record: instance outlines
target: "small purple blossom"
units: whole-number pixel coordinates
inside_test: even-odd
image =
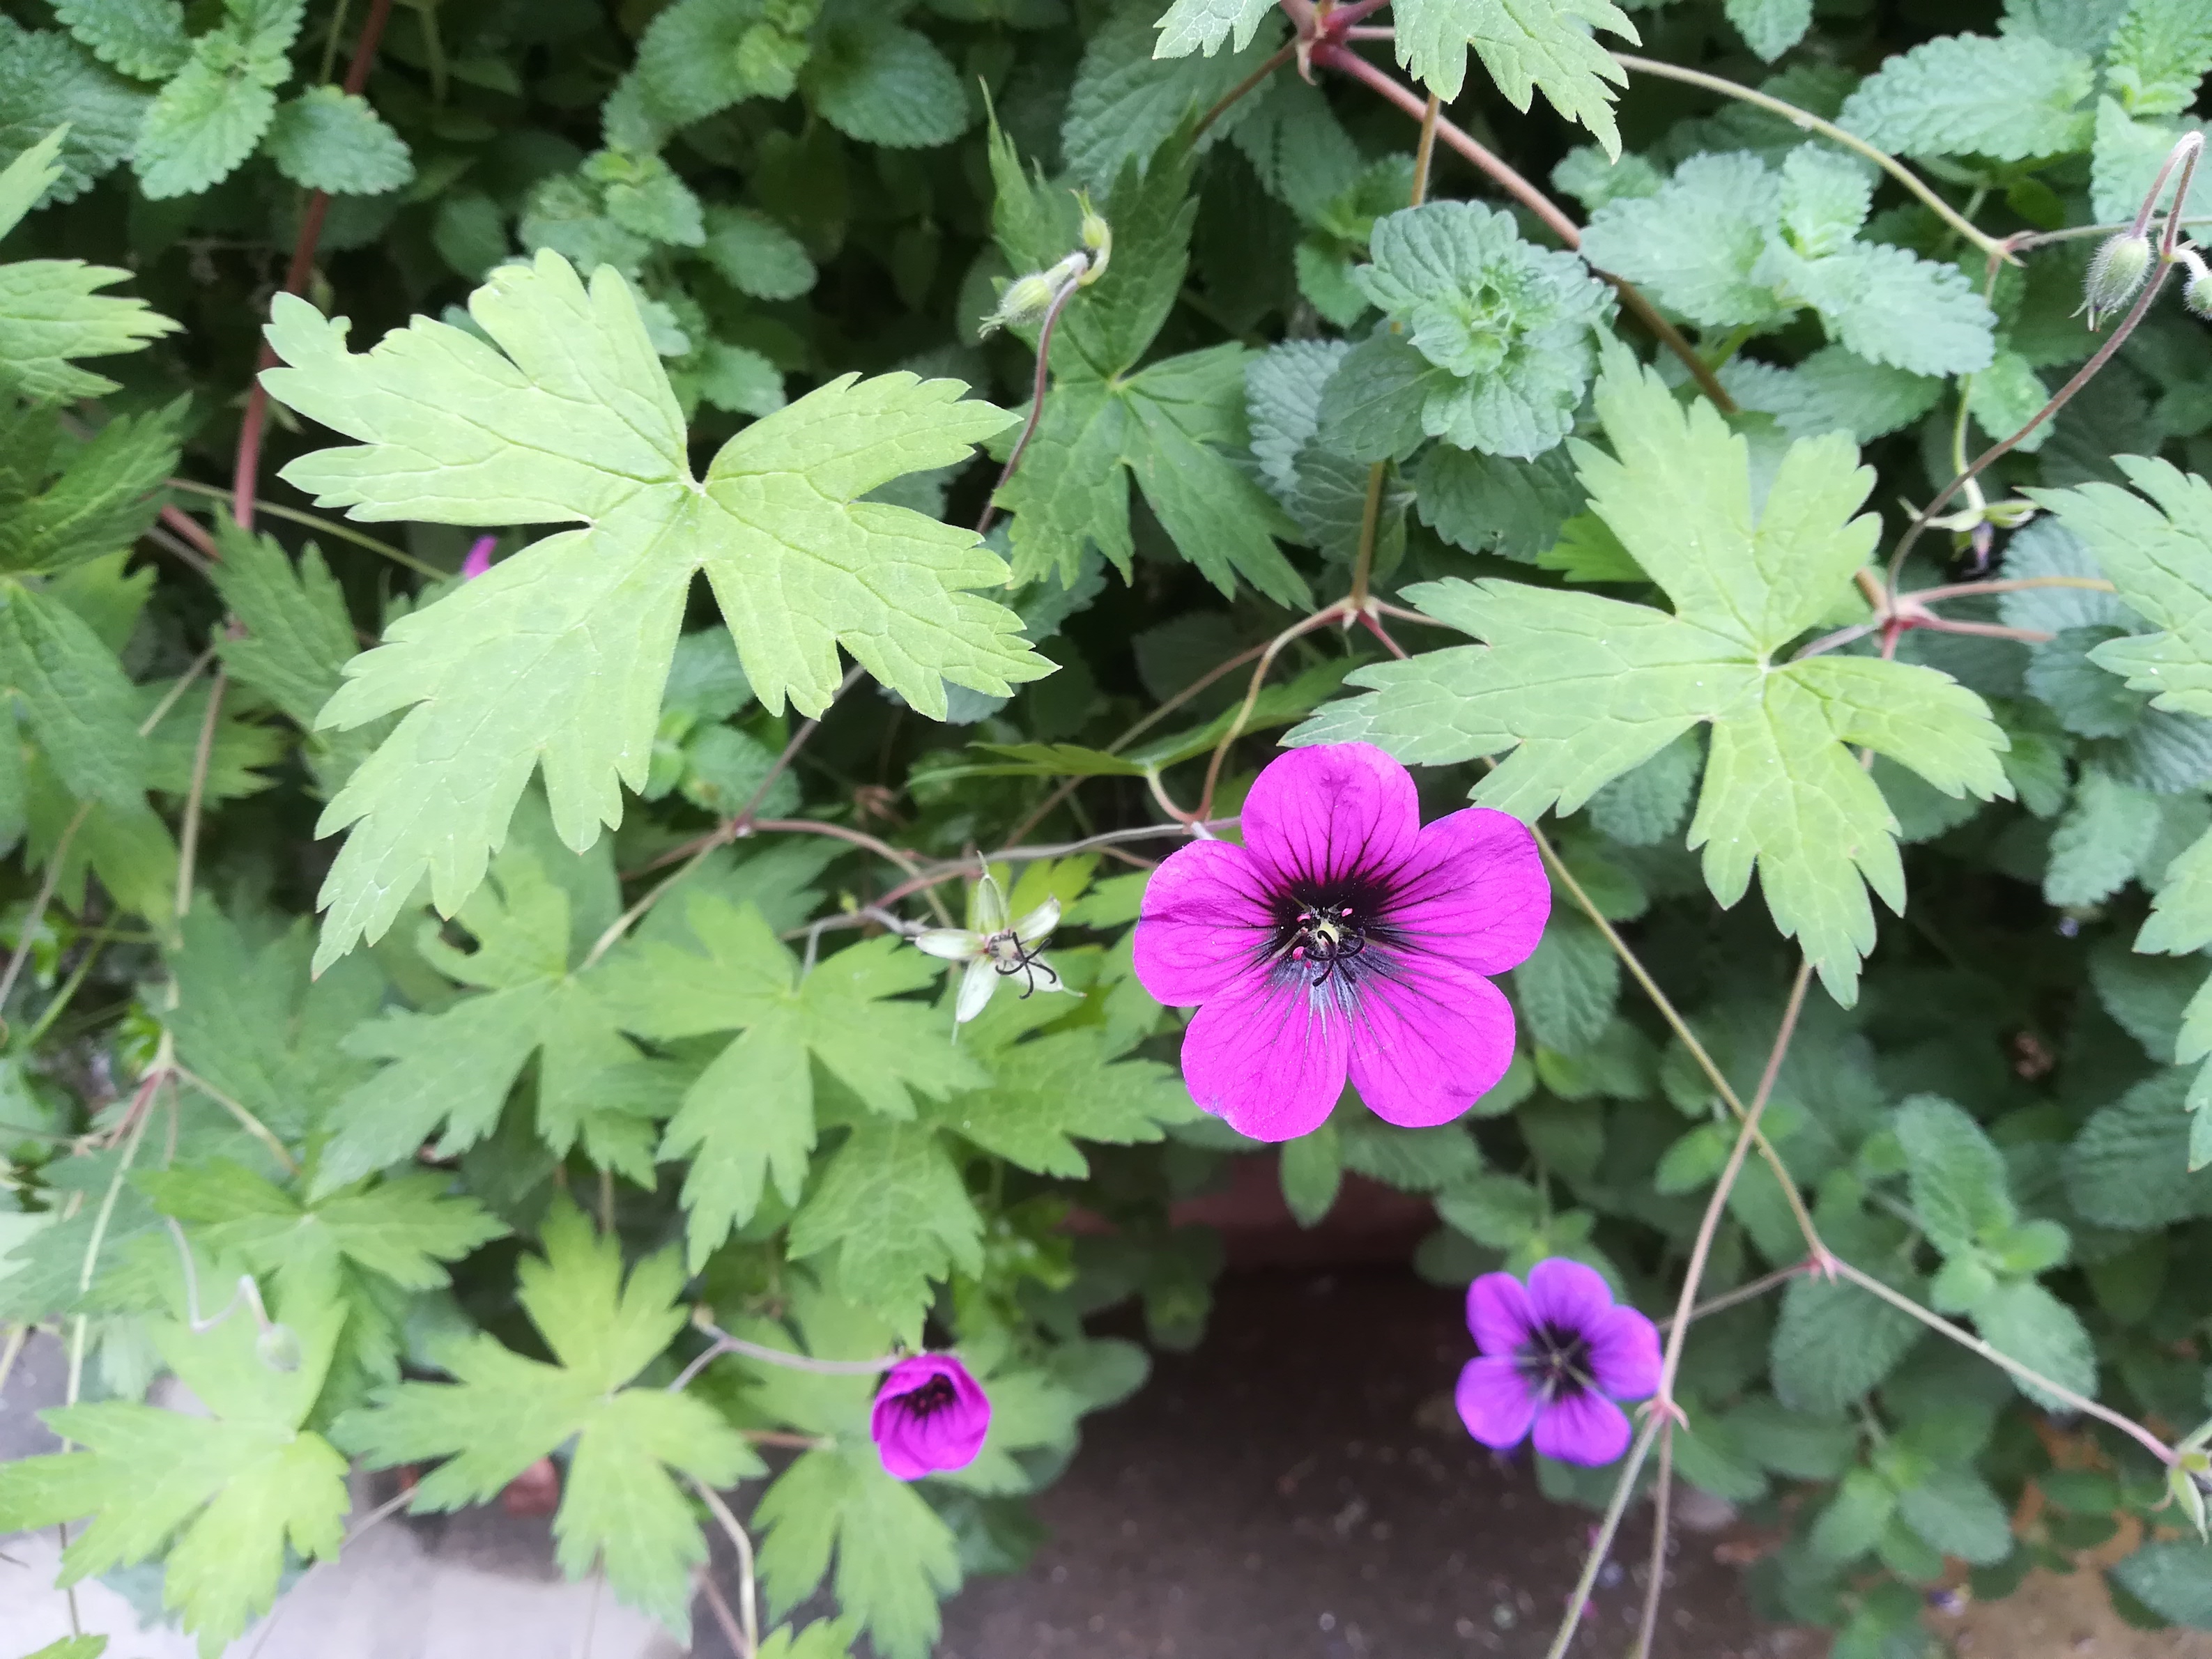
[[[1662,1366],[1657,1333],[1651,1321],[1632,1308],[1614,1304],[1603,1276],[1583,1263],[1554,1256],[1535,1263],[1525,1286],[1510,1273],[1492,1273],[1474,1279],[1468,1294],[1468,1326],[1482,1356],[1464,1365],[1455,1394],[1460,1415],[1474,1438],[1497,1449],[1509,1449],[1533,1433],[1535,1450],[1555,1460],[1592,1467],[1611,1464],[1626,1452],[1632,1435],[1628,1419],[1615,1402],[1642,1400],[1656,1391]]]
[[[950,1353],[920,1353],[902,1360],[890,1370],[873,1402],[869,1429],[887,1474],[908,1482],[932,1474],[963,1468],[977,1456],[988,1431],[993,1410],[987,1395],[959,1360]]]
[[[1489,978],[1524,961],[1536,946],[1549,914],[1550,891],[1530,830],[1502,811],[1469,807],[1422,827],[1416,790],[1407,769],[1377,747],[1355,743],[1295,749],[1268,764],[1252,785],[1242,813],[1243,847],[1210,839],[1183,847],[1164,861],[1148,883],[1133,946],[1137,977],[1162,1004],[1200,1007],[1182,1041],[1182,1073],[1196,1103],[1248,1136],[1275,1142],[1306,1134],[1327,1119],[1348,1077],[1370,1109],[1395,1125],[1422,1127],[1455,1120],[1497,1083],[1512,1060],[1515,1027],[1510,1006]]]
[[[465,581],[482,576],[489,572],[497,538],[492,536],[483,536],[476,539],[465,558],[460,569],[460,575]]]

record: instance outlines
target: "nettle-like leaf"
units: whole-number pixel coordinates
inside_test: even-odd
[[[1102,198],[1116,185],[1125,167],[1133,162],[1140,167],[1186,124],[1210,109],[1256,68],[1276,45],[1283,28],[1276,19],[1263,18],[1251,40],[1229,52],[1194,58],[1156,51],[1150,7],[1138,0],[1109,15],[1089,38],[1069,95],[1060,135],[1062,156],[1073,179]],[[1199,148],[1232,133],[1255,114],[1257,100],[1247,98],[1229,107],[1196,142]],[[1109,215],[1115,228],[1116,264],[1123,258],[1122,221]],[[1072,240],[1050,256],[1054,259],[1075,245]]]
[[[1872,174],[1864,164],[1832,149],[1809,143],[1790,152],[1778,171],[1748,152],[1692,155],[1655,194],[1610,200],[1594,213],[1582,246],[1591,264],[1643,285],[1658,301],[1704,328],[1766,327],[1809,307],[1835,346],[1866,365],[1883,365],[1918,376],[1941,376],[1984,370],[1993,358],[1996,318],[1967,277],[1954,265],[1917,258],[1905,249],[1858,239],[1871,202]]]
[[[1521,238],[1510,215],[1472,203],[1449,201],[1405,210],[1375,222],[1371,240],[1372,262],[1352,273],[1363,291],[1409,339],[1420,362],[1401,351],[1386,360],[1407,370],[1411,383],[1394,394],[1418,405],[1420,431],[1465,449],[1512,458],[1528,459],[1553,448],[1571,430],[1595,363],[1595,333],[1613,307],[1611,291],[1573,254],[1537,249]]]
[[[692,1570],[707,1559],[706,1546],[678,1474],[719,1487],[764,1471],[757,1456],[717,1411],[696,1396],[629,1385],[686,1324],[682,1259],[672,1249],[638,1262],[624,1279],[621,1247],[563,1201],[549,1212],[543,1231],[544,1255],[522,1258],[517,1297],[555,1363],[526,1358],[481,1332],[447,1346],[439,1358],[453,1382],[404,1382],[386,1389],[333,1425],[333,1438],[377,1468],[443,1458],[415,1490],[416,1512],[452,1510],[491,1498],[530,1465],[572,1439],[574,1443],[554,1527],[558,1564],[574,1580],[600,1567],[617,1595],[688,1637]]]
[[[328,1374],[338,1321],[327,1302],[280,1297],[273,1310],[297,1339],[298,1364],[286,1371],[263,1359],[255,1322],[240,1315],[199,1335],[179,1321],[150,1321],[150,1336],[162,1359],[210,1412],[203,1417],[123,1401],[60,1407],[42,1413],[52,1430],[84,1449],[0,1465],[0,1527],[11,1533],[94,1516],[63,1554],[64,1584],[146,1559],[167,1548],[162,1595],[198,1637],[204,1659],[216,1659],[272,1601],[289,1550],[307,1559],[336,1555],[349,1505],[346,1460],[324,1437],[302,1427]]]
[[[317,1150],[311,1193],[325,1194],[412,1155],[433,1134],[443,1156],[462,1152],[491,1133],[525,1065],[538,1055],[537,1133],[559,1154],[580,1143],[592,1161],[648,1183],[652,1179],[653,1118],[665,1109],[668,1079],[620,1034],[613,1015],[574,968],[614,909],[614,873],[603,850],[576,859],[555,845],[533,846],[519,835],[494,865],[491,882],[470,897],[454,920],[475,942],[473,950],[455,949],[427,921],[416,939],[416,951],[443,976],[478,991],[429,1014],[395,1009],[356,1029],[343,1045],[354,1057],[391,1061],[345,1092],[327,1111],[328,1139]]]
[[[43,403],[98,397],[116,389],[116,382],[74,366],[70,360],[137,351],[179,326],[138,300],[99,295],[98,290],[130,276],[127,270],[70,259],[34,259],[0,264],[0,390]],[[15,158],[0,175],[0,235],[5,235],[62,177],[63,131],[57,128]]]
[[[2093,118],[2083,106],[2095,84],[2095,66],[2087,57],[2031,33],[2014,33],[1994,38],[1961,34],[1932,40],[1889,60],[1864,81],[1845,102],[1838,124],[1883,149],[1919,155],[1978,155],[2005,162],[2069,153],[2086,147]]]
[[[329,806],[320,832],[355,826],[319,896],[328,911],[318,966],[386,930],[427,874],[433,903],[451,915],[477,884],[527,780],[541,766],[561,836],[580,851],[622,817],[621,786],[644,786],[659,702],[691,578],[703,568],[729,622],[747,676],[765,707],[818,714],[837,690],[840,645],[923,714],[944,714],[946,679],[998,696],[1051,669],[1022,639],[1016,613],[969,591],[1002,584],[1006,567],[970,533],[860,495],[905,472],[955,465],[1012,417],[962,396],[961,384],[903,374],[839,378],[732,438],[700,480],[690,473],[680,411],[625,281],[604,268],[586,285],[558,254],[541,253],[532,265],[504,267],[471,298],[471,315],[495,343],[423,317],[361,356],[344,350],[345,325],[281,297],[267,333],[284,367],[264,377],[278,399],[362,442],[293,460],[282,476],[351,517],[498,526],[582,520],[392,625],[383,645],[356,660],[321,721],[343,728],[410,710]]]
[[[263,149],[286,178],[307,188],[341,194],[373,195],[398,189],[413,179],[415,169],[407,146],[362,97],[327,85],[311,88],[277,107],[261,141]]]
[[[1179,58],[1197,51],[1210,58],[1233,35],[1233,50],[1242,52],[1249,46],[1261,21],[1275,9],[1272,0],[1176,0],[1155,24],[1160,36],[1153,53],[1159,58]]]
[[[688,1162],[683,1192],[691,1265],[697,1268],[734,1227],[750,1223],[771,1179],[786,1206],[796,1206],[806,1181],[817,1133],[812,1066],[817,1062],[872,1110],[894,1121],[914,1117],[914,1092],[933,1097],[986,1079],[969,1053],[951,1044],[947,1022],[924,1004],[891,1000],[936,980],[937,964],[894,937],[869,941],[833,954],[805,974],[754,907],[738,908],[713,895],[693,895],[684,915],[699,951],[659,940],[634,944],[611,957],[593,981],[597,998],[622,1028],[649,1038],[672,1040],[722,1032],[739,1033],[691,1084],[668,1127],[659,1157]]]
[[[2182,716],[2212,717],[2212,484],[2159,459],[2121,455],[2114,462],[2140,494],[2112,483],[2093,483],[2069,489],[2034,491],[2033,497],[2082,541],[2118,590],[2118,597],[2156,631],[2132,634],[2106,630],[2086,660],[2123,678],[2130,690],[2151,694],[2149,708]],[[2212,945],[2212,831],[2172,859],[2134,945],[2138,951],[2190,955]],[[2173,1057],[2185,1066],[2204,1060],[2185,1102],[2194,1116],[2187,1165],[2194,1171],[2212,1161],[2212,979],[2208,979],[2185,1013]]]
[[[1104,276],[1069,301],[1052,341],[1053,388],[1018,469],[995,497],[1010,512],[1014,580],[1027,583],[1056,569],[1065,587],[1077,582],[1085,548],[1095,544],[1127,579],[1133,572],[1128,490],[1133,480],[1177,547],[1223,593],[1235,594],[1240,578],[1279,604],[1304,608],[1311,603],[1307,584],[1276,547],[1275,537],[1298,538],[1298,528],[1266,489],[1222,452],[1245,442],[1244,370],[1253,354],[1232,342],[1162,361],[1132,374],[1166,319],[1182,282],[1196,202],[1187,194],[1194,163],[1188,138],[1174,137],[1141,174],[1133,159],[1123,164],[1103,210],[1115,232],[1115,255]],[[994,132],[994,234],[1017,269],[1044,269],[1079,245],[1074,199],[1024,170],[1011,140]]]
[[[1464,84],[1467,49],[1472,46],[1497,88],[1517,110],[1528,110],[1534,89],[1540,89],[1560,113],[1588,128],[1613,157],[1620,149],[1609,84],[1625,84],[1626,75],[1593,36],[1593,30],[1604,29],[1635,46],[1640,39],[1628,15],[1608,0],[1401,0],[1393,9],[1397,59],[1447,104],[1456,100]]]
[[[1293,743],[1366,738],[1413,763],[1450,763],[1511,750],[1474,793],[1480,801],[1530,819],[1547,810],[1570,812],[1701,720],[1711,723],[1710,753],[1688,844],[1703,848],[1705,880],[1723,906],[1741,899],[1756,867],[1777,927],[1799,941],[1839,1002],[1854,1000],[1859,962],[1875,939],[1869,884],[1895,910],[1905,899],[1893,814],[1848,746],[1862,744],[1909,767],[1944,793],[2010,796],[1998,757],[2007,741],[1978,697],[1933,669],[1838,653],[1792,661],[1783,653],[1837,605],[1876,542],[1875,520],[1852,517],[1873,481],[1840,434],[1790,444],[1755,512],[1747,447],[1705,403],[1685,408],[1621,347],[1609,346],[1595,400],[1613,456],[1579,445],[1577,459],[1594,509],[1673,603],[1674,613],[1596,595],[1540,589],[1500,580],[1435,582],[1411,590],[1424,610],[1489,643],[1361,670],[1352,678],[1374,694],[1328,708],[1291,735]]]
[[[137,84],[108,69],[77,41],[58,31],[23,29],[9,20],[0,17],[0,155],[15,159],[65,124],[67,129],[57,157],[60,174],[46,186],[46,200],[64,203],[74,200],[130,155],[149,100]]]
[[[2112,35],[2105,55],[2106,82],[2130,113],[2140,115],[2177,115],[2191,107],[2201,80],[2212,67],[2212,13],[2195,0],[2133,0]]]
[[[223,180],[250,156],[270,125],[277,108],[275,89],[290,77],[289,52],[303,19],[305,0],[224,0],[221,20],[212,30],[189,40],[189,54],[167,79],[147,110],[132,156],[141,191],[152,200],[196,194]],[[167,62],[174,52],[165,27],[159,55],[146,58],[149,63]]]

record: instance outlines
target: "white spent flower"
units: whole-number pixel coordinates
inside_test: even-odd
[[[1057,927],[1061,912],[1059,900],[1054,896],[1010,926],[1006,900],[988,872],[982,875],[975,898],[975,928],[943,927],[925,930],[913,938],[917,948],[940,959],[965,964],[956,1006],[956,1029],[982,1013],[1000,977],[1024,976],[1024,998],[1039,990],[1055,992],[1066,989],[1054,970],[1042,960],[1036,950]]]

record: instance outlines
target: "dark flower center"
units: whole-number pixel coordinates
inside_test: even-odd
[[[950,1379],[938,1375],[904,1395],[903,1404],[908,1412],[916,1417],[926,1419],[953,1405],[958,1396]]]
[[[1276,960],[1304,975],[1311,987],[1318,988],[1335,977],[1348,984],[1353,976],[1350,964],[1368,950],[1376,925],[1378,896],[1364,883],[1347,883],[1324,889],[1295,888],[1279,896],[1276,906]]]
[[[1522,1373],[1546,1401],[1575,1397],[1595,1387],[1590,1372],[1588,1339],[1579,1331],[1552,1325],[1535,1327],[1530,1342],[1519,1349],[1516,1361]]]

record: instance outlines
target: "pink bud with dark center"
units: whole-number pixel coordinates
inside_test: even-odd
[[[913,1480],[929,1474],[963,1468],[975,1459],[988,1432],[992,1407],[983,1390],[957,1358],[948,1353],[921,1353],[902,1360],[891,1369],[875,1400],[871,1417],[871,1433],[886,1472],[900,1480]]]

